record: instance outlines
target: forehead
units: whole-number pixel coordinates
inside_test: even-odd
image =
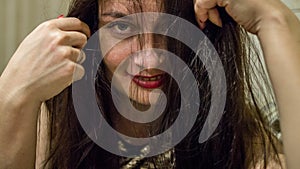
[[[101,13],[109,12],[114,11],[121,11],[128,14],[139,12],[162,12],[163,7],[163,3],[162,0],[99,0],[100,9]]]

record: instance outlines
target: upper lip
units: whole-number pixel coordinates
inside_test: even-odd
[[[162,70],[148,69],[150,70],[145,70],[141,72],[138,72],[140,73],[134,75],[134,74],[128,72],[129,75],[133,77],[140,78],[151,78],[159,76],[162,76],[166,73],[161,71]]]
[[[134,77],[140,78],[138,77],[147,78],[151,78],[159,76],[163,76],[165,74],[163,73],[159,73],[161,74],[151,75],[143,75],[137,74],[139,75],[134,75]]]

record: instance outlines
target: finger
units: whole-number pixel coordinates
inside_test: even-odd
[[[215,21],[217,21],[218,26],[220,25],[219,20],[215,18],[215,14],[214,12],[210,14],[209,12],[211,8],[214,8],[217,4],[217,0],[196,0],[194,6],[194,8],[198,24],[199,24],[200,29],[204,29],[206,25],[205,23],[209,17],[213,17],[211,18]],[[211,15],[213,16],[208,16]]]
[[[200,8],[209,9],[214,8],[217,4],[217,0],[196,0],[195,5],[199,7]]]
[[[79,60],[78,58],[77,63],[82,64],[86,59],[86,55],[84,51],[82,50],[81,49]]]
[[[197,20],[198,24],[199,24],[199,28],[202,30],[206,27],[206,23],[201,21],[202,20]]]
[[[206,9],[201,8],[197,8],[196,10],[195,8],[195,12],[197,19],[203,21],[201,22],[205,22],[208,18],[208,10]]]
[[[197,0],[194,6],[195,13],[198,20],[201,20],[201,22],[205,22],[208,18],[208,10],[207,8],[203,8],[200,4],[199,6],[199,0]]]
[[[212,10],[211,8],[208,12],[208,18],[211,22],[220,27],[222,27],[222,22],[218,11],[217,8],[213,8]]]
[[[68,86],[72,84],[72,83],[81,79],[82,79],[85,73],[85,70],[83,66],[77,63],[73,62],[65,62],[68,64],[64,64],[64,68],[63,71],[64,71],[63,73],[67,75],[65,76],[64,76],[62,80],[64,80],[65,85]]]
[[[67,59],[71,61],[76,63],[82,60],[81,51],[80,49],[74,48],[70,46],[62,46],[57,49],[61,59],[59,60],[63,60]]]
[[[90,30],[88,26],[88,25],[81,21],[77,18],[72,17],[69,17],[65,18],[55,19],[55,23],[58,28],[65,31],[78,31],[83,33],[88,37],[90,37]]]
[[[69,31],[67,32],[62,32],[66,35],[64,35],[66,38],[65,42],[63,42],[63,45],[67,45],[72,46],[79,49],[82,49],[87,42],[87,36],[85,34],[78,32],[73,31]]]
[[[221,7],[226,7],[228,5],[229,1],[230,0],[217,0],[217,5]]]
[[[195,11],[196,19],[199,25],[200,29],[204,29],[206,25],[205,23],[208,18],[208,13],[207,9],[203,9],[195,6]]]
[[[72,54],[69,56],[69,60],[70,60],[79,64],[81,64],[85,61],[86,57],[86,56],[83,50],[80,50],[76,48],[69,47],[70,49],[68,50],[72,50]]]
[[[76,64],[75,67],[72,79],[72,82],[78,81],[78,80],[82,79],[83,75],[84,77],[85,71],[82,65],[75,63],[73,64]]]

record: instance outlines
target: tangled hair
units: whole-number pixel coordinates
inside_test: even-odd
[[[254,44],[247,32],[227,15],[223,8],[219,8],[224,27],[220,28],[209,22],[203,31],[218,52],[226,74],[227,90],[227,98],[223,116],[216,130],[209,140],[201,144],[198,141],[199,134],[209,111],[211,95],[208,75],[204,66],[191,50],[183,44],[171,39],[168,43],[169,50],[181,57],[189,66],[198,81],[198,86],[201,99],[199,113],[196,122],[188,135],[174,148],[176,159],[176,168],[195,169],[202,168],[215,169],[228,168],[237,169],[250,168],[259,163],[265,169],[270,161],[279,163],[278,154],[281,150],[280,142],[273,136],[272,127],[266,119],[269,110],[262,112],[261,103],[273,103],[274,99],[267,75]],[[45,168],[92,168],[120,168],[119,161],[122,157],[114,155],[98,147],[85,133],[77,119],[72,100],[72,88],[68,87],[58,95],[46,102],[49,112],[48,116],[49,128],[49,148],[48,157],[44,164]],[[99,29],[99,7],[98,0],[72,0],[68,16],[78,18],[88,25],[93,34]],[[184,18],[197,26],[193,9],[193,0],[164,0],[165,12]],[[176,98],[169,103],[158,127],[158,132],[163,131],[171,125],[175,118],[180,102],[178,98],[179,92],[175,85],[170,83],[168,98]],[[104,74],[103,65],[101,65],[97,73],[95,84],[99,107],[104,112],[108,112],[110,109],[101,98],[110,98],[110,85]],[[179,29],[184,32],[184,27]],[[256,94],[260,92],[260,98]],[[137,5],[140,0],[136,0]]]

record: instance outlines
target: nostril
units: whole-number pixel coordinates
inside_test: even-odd
[[[133,57],[133,62],[140,67],[147,68],[157,68],[164,62],[164,58],[160,52],[154,49],[147,49],[135,53],[132,57]]]

